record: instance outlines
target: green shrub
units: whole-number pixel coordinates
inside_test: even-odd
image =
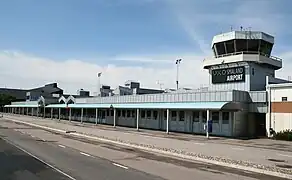
[[[273,138],[277,140],[281,140],[292,141],[292,129],[288,129],[286,130],[285,130],[278,132],[274,134]]]

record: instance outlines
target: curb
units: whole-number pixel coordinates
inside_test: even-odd
[[[196,157],[187,155],[184,155],[176,153],[160,150],[151,148],[143,147],[126,143],[124,143],[117,141],[106,139],[88,135],[83,134],[75,132],[72,132],[68,134],[68,135],[86,138],[114,144],[130,147],[145,151],[157,153],[166,155],[170,156],[174,156],[180,158],[208,163],[226,167],[238,169],[267,175],[279,177],[284,178],[292,179],[292,175],[271,171],[256,168],[238,165],[227,163],[211,160]],[[22,121],[17,120],[7,117],[8,120],[19,123],[48,130],[66,134],[66,130],[62,130],[44,126]]]

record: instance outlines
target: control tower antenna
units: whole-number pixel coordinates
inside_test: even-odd
[[[243,27],[241,25],[240,28],[241,32],[243,29]]]
[[[231,31],[233,31],[233,29],[232,24],[230,28],[231,28]]]

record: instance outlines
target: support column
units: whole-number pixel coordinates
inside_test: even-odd
[[[81,123],[83,123],[83,108],[81,108]]]
[[[39,107],[37,107],[37,117],[39,117]]]
[[[71,122],[71,115],[72,111],[70,107],[69,109],[69,122]]]
[[[209,140],[209,132],[208,131],[209,125],[208,121],[210,120],[210,110],[207,110],[207,115],[206,128],[206,136]]]
[[[59,114],[58,118],[60,122],[61,116],[61,108],[58,108]]]
[[[53,119],[53,108],[51,108],[51,119]]]
[[[116,109],[114,109],[114,118],[113,127],[116,127]]]
[[[31,115],[34,116],[34,108],[32,108],[32,110]]]
[[[139,115],[140,117],[139,113],[139,109],[137,109],[136,116],[136,128],[138,132],[139,130]]]
[[[268,94],[267,92],[268,96],[268,119],[267,123],[268,122],[266,126],[266,129],[268,137],[272,137],[270,136],[272,135],[270,131],[272,127],[272,115],[271,110],[272,112],[271,102],[272,104],[271,99],[272,101],[271,94],[271,87],[269,85],[269,76],[266,76],[266,83]]]
[[[43,117],[46,118],[46,109],[44,104],[44,113]]]
[[[169,109],[167,109],[167,115],[166,119],[167,117],[166,122],[167,120],[166,125],[166,132],[168,135],[169,131]]]
[[[26,115],[28,115],[28,110],[29,108],[27,106],[26,111]]]
[[[96,114],[95,119],[95,123],[97,126],[98,114],[98,109],[96,107]]]

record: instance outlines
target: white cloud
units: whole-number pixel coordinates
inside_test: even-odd
[[[173,63],[174,59],[173,60],[174,56],[165,55],[163,56],[144,56],[124,55],[121,55],[114,57],[111,59],[118,61],[138,62],[143,62],[157,64],[169,64]]]
[[[170,10],[182,28],[189,36],[191,41],[195,43],[204,54],[208,54],[210,47],[210,40],[213,33],[218,33],[228,31],[232,27],[237,30],[239,30],[241,25],[246,29],[250,28],[257,31],[263,31],[277,37],[284,36],[292,32],[286,31],[291,27],[290,19],[292,15],[283,9],[283,3],[279,3],[278,1],[256,0],[234,1],[224,0],[213,2],[204,1],[204,2],[188,0],[183,1],[173,0],[166,0],[170,8]]]
[[[24,53],[20,53],[16,51],[0,51],[0,87],[28,88],[41,86],[49,82],[58,82],[65,92],[76,93],[76,90],[82,88],[92,91],[96,91],[97,85],[97,80],[96,73],[102,71],[102,83],[114,86],[121,85],[128,79],[141,81],[142,87],[160,88],[156,83],[158,79],[166,87],[175,87],[176,68],[174,62],[178,57],[183,59],[180,69],[180,82],[181,86],[190,87],[197,87],[203,84],[208,84],[208,73],[202,67],[202,61],[206,55],[210,55],[210,39],[213,37],[205,37],[208,33],[225,29],[229,29],[231,25],[238,28],[239,26],[250,27],[254,30],[262,30],[271,33],[276,36],[287,30],[288,23],[283,18],[288,17],[279,13],[282,11],[273,11],[276,1],[235,1],[239,4],[234,5],[234,8],[221,9],[224,5],[218,7],[212,3],[208,5],[189,0],[165,0],[169,3],[171,12],[175,15],[177,21],[189,36],[191,41],[200,48],[203,54],[193,54],[193,53],[182,55],[171,54],[157,55],[122,55],[110,58],[110,60],[117,61],[131,61],[149,63],[149,67],[125,65],[121,66],[110,64],[103,66],[96,64],[86,62],[81,59],[77,60],[71,59],[61,61],[57,61],[43,57],[38,57]],[[283,69],[276,72],[279,77],[287,78],[290,74],[292,55],[291,51],[279,55],[283,60]],[[210,30],[206,24],[212,25]],[[276,49],[280,44],[275,44]],[[200,10],[208,8],[208,11]],[[227,4],[234,2],[230,0]],[[218,4],[225,2],[222,0]],[[101,58],[103,62],[106,60]]]
[[[286,52],[282,54],[281,53],[279,57],[281,57],[282,61],[283,65],[282,63],[283,68],[277,71],[276,72],[276,76],[280,78],[287,79],[288,79],[289,75],[292,79],[292,72],[291,74],[292,65],[291,60],[292,62],[292,51],[288,52]]]
[[[12,51],[2,51],[0,54],[0,86],[4,87],[23,88],[30,88],[44,85],[45,83],[54,82],[58,82],[60,87],[69,93],[75,93],[78,89],[83,88],[95,92],[97,88],[97,72],[103,72],[101,83],[110,85],[114,87],[118,85],[122,85],[126,80],[136,80],[140,81],[143,87],[160,88],[156,83],[158,80],[164,84],[164,88],[169,87],[175,88],[176,67],[174,63],[173,66],[160,67],[162,66],[144,67],[120,66],[113,65],[101,66],[79,60],[72,60],[56,61],[49,59]],[[180,56],[183,60],[180,67],[180,82],[181,86],[194,87],[199,87],[203,82],[206,84],[208,79],[207,74],[207,71],[203,71],[202,64],[203,57],[191,55]],[[165,58],[159,54],[160,59],[168,59],[170,56],[166,54]],[[170,59],[176,59],[178,56],[174,56]],[[156,59],[155,57],[149,59]],[[141,59],[145,59],[143,56]]]

